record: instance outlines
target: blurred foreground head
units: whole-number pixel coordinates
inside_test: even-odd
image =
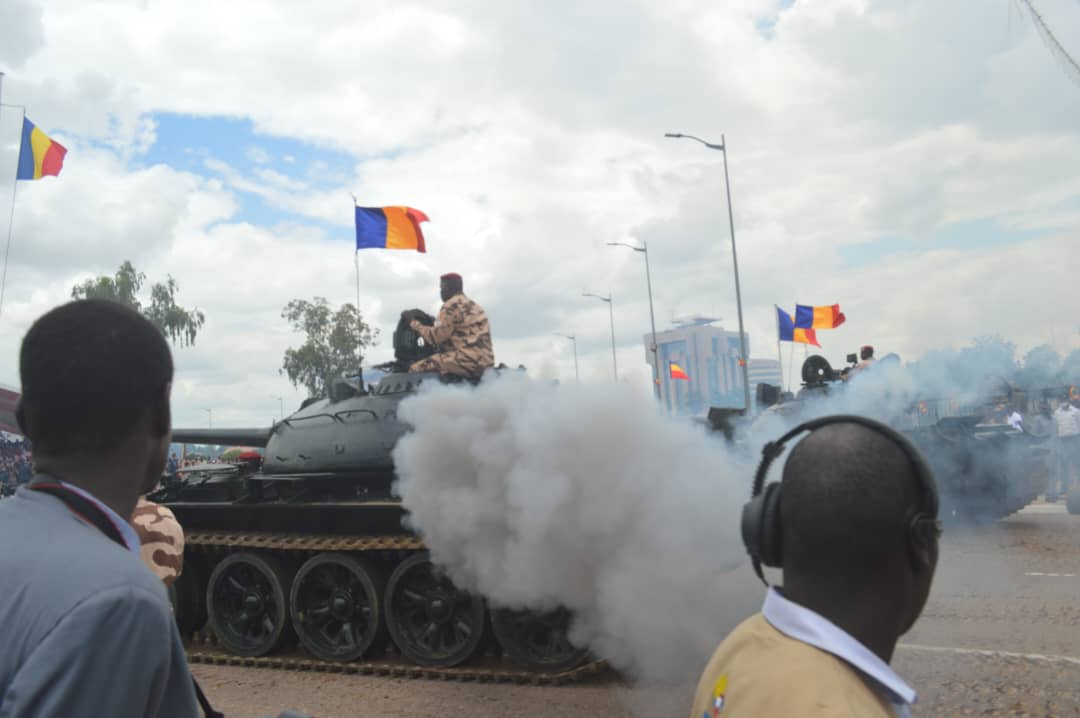
[[[896,439],[857,423],[835,423],[813,431],[793,448],[783,470],[783,490],[780,508],[783,525],[783,565],[785,593],[832,608],[818,611],[829,618],[832,612],[851,609],[873,611],[885,629],[900,637],[915,623],[927,600],[938,558],[937,502],[931,475],[920,478],[920,469]]]
[[[125,497],[130,493],[133,508],[136,496],[156,484],[165,466],[171,429],[169,396],[174,372],[171,353],[163,334],[138,312],[124,305],[106,300],[79,300],[57,307],[36,320],[23,339],[20,352],[21,397],[16,412],[20,428],[33,444],[35,469],[76,484],[101,482],[92,472],[109,467],[114,475],[106,492]]]

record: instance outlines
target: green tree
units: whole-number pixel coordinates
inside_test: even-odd
[[[325,298],[317,297],[310,301],[297,299],[290,302],[283,310],[282,317],[289,321],[294,331],[304,334],[307,340],[297,348],[288,348],[285,352],[281,372],[286,374],[293,385],[306,387],[312,396],[324,396],[333,377],[347,370],[356,368],[363,359],[363,350],[375,345],[379,332],[368,325],[354,304],[344,304],[334,312]]]
[[[136,270],[130,261],[125,260],[114,276],[102,276],[86,280],[72,289],[71,295],[73,299],[105,299],[119,302],[130,306],[138,311],[162,331],[174,344],[179,341],[182,346],[194,345],[197,334],[205,322],[205,315],[197,309],[187,309],[176,304],[176,294],[179,288],[175,280],[169,275],[165,282],[154,283],[151,287],[149,304],[145,306],[140,302],[138,295],[146,280],[145,274]]]

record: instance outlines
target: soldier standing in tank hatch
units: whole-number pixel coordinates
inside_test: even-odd
[[[471,379],[479,379],[485,370],[494,366],[493,349],[488,319],[483,309],[473,300],[464,294],[462,277],[454,272],[440,276],[440,292],[443,303],[434,326],[426,326],[414,318],[408,325],[429,344],[437,347],[436,353],[409,366],[409,372],[436,372]]]

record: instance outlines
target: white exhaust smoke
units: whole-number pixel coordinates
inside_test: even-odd
[[[661,415],[656,405],[623,387],[539,384],[522,377],[504,377],[476,388],[437,386],[401,403],[400,416],[416,429],[399,441],[394,453],[400,493],[412,524],[457,586],[485,595],[494,606],[544,610],[564,605],[576,615],[570,638],[638,679],[670,683],[694,681],[720,638],[742,617],[725,610],[723,572],[744,564],[745,554],[738,532],[739,513],[748,496],[752,466],[736,467],[722,440],[701,428]]]

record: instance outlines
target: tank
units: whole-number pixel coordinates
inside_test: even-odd
[[[984,521],[1000,519],[1023,508],[1045,491],[1053,466],[1050,438],[1014,428],[994,417],[995,407],[1007,402],[1015,406],[1022,397],[1006,380],[995,377],[985,382],[975,403],[960,404],[950,399],[925,398],[902,404],[888,396],[888,389],[879,397],[880,412],[867,412],[903,433],[923,452],[935,474],[941,497],[941,511],[943,520]],[[765,412],[785,418],[788,423],[818,413],[816,409],[827,397],[841,398],[846,393],[860,391],[859,382],[845,380],[854,378],[853,367],[836,370],[823,355],[811,355],[802,363],[802,388],[795,397],[774,403]],[[865,372],[891,365],[899,366],[899,357],[888,354]]]
[[[408,373],[409,364],[434,352],[408,325],[409,318],[433,319],[415,310],[404,313],[393,336],[395,360],[375,368],[388,372],[374,385],[365,386],[361,374],[332,381],[326,397],[305,401],[300,409],[267,429],[173,429],[174,443],[240,444],[264,448],[262,461],[185,466],[176,477],[166,478],[150,499],[171,508],[185,530],[185,568],[172,593],[177,623],[190,644],[191,660],[239,660],[347,671],[393,671],[395,675],[407,675],[556,682],[593,671],[603,665],[567,640],[569,613],[561,608],[543,614],[492,609],[483,598],[457,589],[431,562],[421,539],[405,527],[406,512],[394,492],[392,449],[409,427],[396,416],[399,403],[427,383],[453,381],[434,373]]]

